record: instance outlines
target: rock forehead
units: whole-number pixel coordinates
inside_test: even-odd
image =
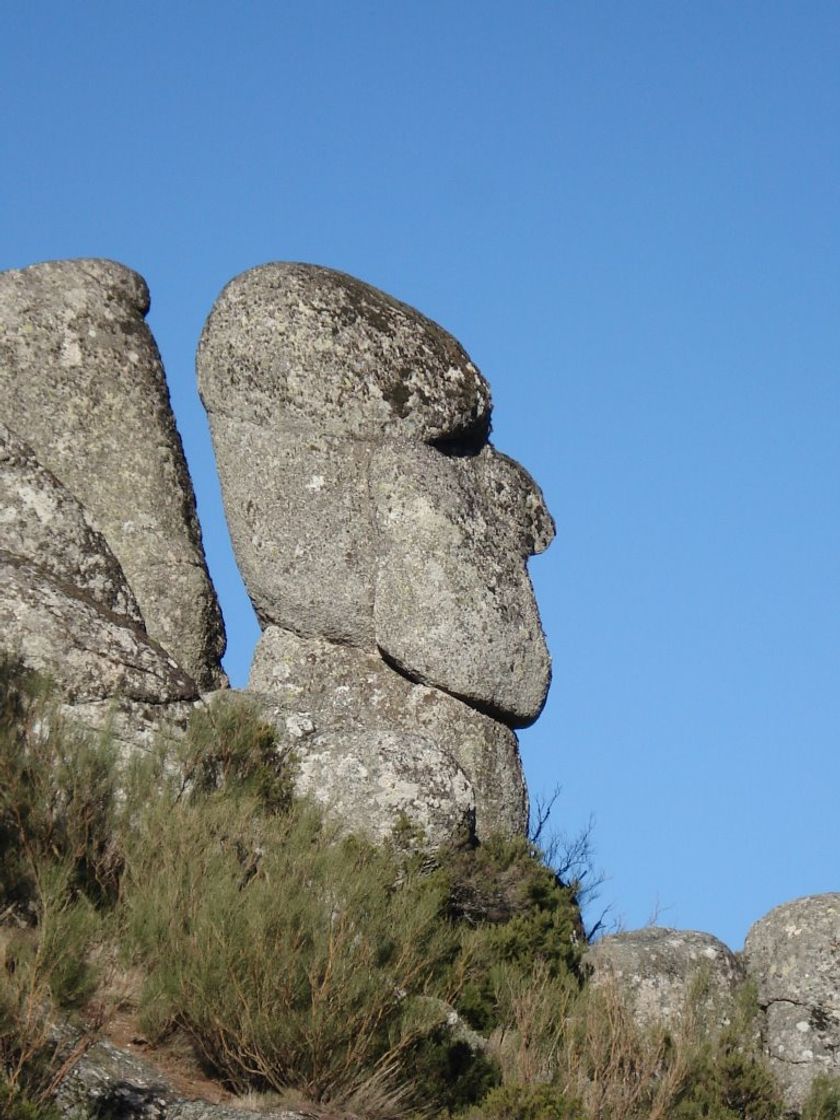
[[[280,419],[316,427],[320,431],[368,438],[390,432],[426,441],[487,433],[491,405],[488,385],[459,343],[438,325],[409,306],[346,274],[313,265],[278,262],[264,265],[237,276],[221,293],[204,328],[198,351],[199,388],[208,412],[247,417],[270,427]]]
[[[218,660],[225,646],[219,608],[206,571],[192,488],[170,405],[159,353],[144,317],[149,305],[148,289],[140,276],[115,262],[98,260],[56,261],[0,274],[0,396],[3,418],[32,449],[39,461],[75,495],[118,559],[142,611],[149,633],[204,685],[219,680]]]

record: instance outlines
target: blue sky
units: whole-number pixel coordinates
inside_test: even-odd
[[[348,270],[422,309],[461,339],[493,386],[496,445],[523,462],[540,482],[558,522],[558,540],[531,566],[553,657],[555,680],[544,716],[521,740],[532,792],[563,786],[553,823],[574,833],[594,814],[596,861],[608,876],[600,899],[631,929],[658,912],[660,923],[711,931],[738,948],[749,925],[775,904],[806,893],[840,888],[840,686],[840,530],[840,251],[840,6],[817,2],[395,2],[61,3],[6,5],[0,23],[0,268],[71,256],[108,256],[140,270],[152,287],[152,315],[196,488],[209,561],[227,619],[230,675],[242,682],[257,632],[230,555],[205,422],[195,391],[194,349],[204,318],[226,280],[271,258],[306,260]]]

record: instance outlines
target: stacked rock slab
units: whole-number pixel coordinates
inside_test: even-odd
[[[224,649],[224,633],[218,604],[206,570],[192,488],[170,405],[158,349],[144,318],[149,306],[149,292],[142,278],[122,265],[102,260],[71,260],[45,263],[0,274],[0,417],[30,446],[35,456],[78,500],[115,555],[134,594],[149,633],[201,687],[214,687],[222,681],[219,660]]]
[[[298,727],[307,718],[321,737],[372,736],[387,732],[452,755],[468,779],[475,798],[479,833],[522,830],[526,820],[524,784],[513,729],[531,723],[542,709],[550,678],[550,664],[526,567],[529,556],[548,547],[555,529],[540,492],[525,471],[489,444],[490,395],[487,383],[455,338],[413,309],[347,275],[310,265],[274,263],[246,272],[227,285],[210,314],[198,350],[199,386],[209,417],[234,550],[264,633],[249,686],[277,702]]]
[[[748,972],[756,985],[759,1004],[764,1012],[764,1044],[774,1070],[784,1088],[786,1103],[793,1108],[801,1108],[815,1078],[820,1074],[840,1078],[840,892],[802,898],[779,906],[753,925],[746,938],[744,953]]]
[[[159,725],[165,711],[168,718],[182,719],[198,694],[196,684],[146,631],[138,603],[117,560],[102,534],[92,525],[80,503],[54,475],[41,466],[30,448],[0,423],[0,632],[3,636],[3,652],[20,657],[26,666],[52,676],[67,707],[93,727],[113,723],[118,736],[135,745]]]

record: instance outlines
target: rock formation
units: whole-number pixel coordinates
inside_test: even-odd
[[[243,274],[226,287],[211,313],[198,346],[199,384],[210,418],[236,556],[263,629],[251,668],[248,695],[276,728],[281,749],[295,748],[298,789],[321,802],[349,828],[384,840],[401,827],[432,845],[526,830],[527,798],[514,728],[533,722],[544,703],[551,669],[527,571],[527,559],[550,545],[555,529],[539,490],[524,470],[490,445],[490,390],[458,341],[416,311],[351,277],[312,265],[270,264]],[[204,690],[225,683],[218,663],[225,641],[218,606],[207,574],[193,496],[155,342],[145,322],[149,294],[140,276],[111,261],[52,262],[0,275],[0,623],[4,649],[55,678],[65,709],[95,728],[109,725],[131,751],[165,724],[182,727]],[[825,894],[783,904],[753,926],[741,958],[708,934],[653,928],[606,937],[586,954],[593,984],[616,983],[641,1023],[677,1023],[687,1002],[698,995],[715,1026],[726,1022],[745,976],[758,990],[760,1036],[792,1110],[799,1111],[817,1074],[840,1076],[840,894]],[[240,1109],[186,1101],[136,1057],[102,1043],[81,1062],[63,1089],[65,1115],[75,1115],[74,1092],[122,1115],[239,1118]]]
[[[192,488],[170,405],[158,349],[144,319],[149,307],[149,292],[142,278],[122,265],[100,259],[51,262],[0,274],[0,418],[29,446],[37,459],[80,502],[93,526],[100,531],[119,563],[137,601],[148,632],[201,687],[212,687],[221,682],[220,659],[224,649],[224,633],[217,601],[206,570]]]
[[[235,554],[264,632],[253,667],[249,689],[263,694],[282,732],[287,719],[310,730],[299,738],[302,759],[313,749],[370,758],[401,741],[406,789],[440,752],[454,759],[472,788],[479,832],[524,830],[526,795],[513,728],[533,722],[542,708],[550,678],[550,664],[526,567],[528,557],[548,547],[555,528],[537,486],[520,466],[495,450],[488,440],[491,405],[488,385],[457,341],[415,310],[344,274],[309,265],[274,263],[243,273],[225,288],[209,316],[198,349],[199,387],[210,421]],[[318,770],[324,801],[344,803],[344,772],[325,760]],[[363,767],[372,805],[385,779],[374,766]],[[402,807],[415,822],[421,819],[408,796]]]
[[[840,892],[802,898],[779,906],[753,925],[747,936],[744,952],[748,971],[756,984],[759,1003],[764,1013],[763,1031],[766,1050],[774,1070],[785,1090],[786,1103],[796,1108],[801,1107],[816,1075],[840,1076]]]

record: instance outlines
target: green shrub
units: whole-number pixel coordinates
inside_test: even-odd
[[[465,1114],[464,1120],[587,1120],[578,1103],[568,1100],[555,1086],[544,1084],[530,1085],[508,1084],[492,1090],[483,1101],[480,1107]]]
[[[148,973],[143,1005],[146,1027],[160,1034],[173,1024],[186,1030],[210,1068],[234,1089],[297,1087],[315,1100],[346,1099],[383,1067],[395,1068],[411,1041],[400,1030],[403,1003],[409,995],[425,992],[455,950],[453,932],[439,917],[443,901],[431,883],[411,877],[396,887],[397,871],[388,853],[357,840],[337,838],[309,805],[299,805],[280,816],[260,818],[259,803],[248,797],[213,796],[155,807],[129,849],[124,889],[126,945]]]
[[[23,1091],[11,1086],[0,1072],[0,1116],[5,1120],[61,1120],[61,1115],[57,1107],[49,1103],[32,1101]]]
[[[45,1101],[61,1065],[47,1022],[55,1007],[81,1009],[96,991],[90,949],[107,936],[117,939],[124,961],[143,972],[140,1012],[145,1030],[155,1040],[176,1029],[186,1033],[207,1069],[235,1091],[296,1089],[307,1098],[374,1118],[457,1113],[473,1120],[772,1120],[783,1116],[778,1091],[756,1047],[753,1008],[746,1005],[724,1031],[704,1019],[699,998],[674,1029],[640,1027],[614,987],[586,987],[579,967],[583,939],[574,887],[566,887],[527,840],[493,839],[473,849],[438,853],[432,862],[419,852],[407,821],[395,821],[395,842],[388,850],[337,834],[312,804],[294,798],[294,764],[256,710],[230,696],[196,713],[181,745],[166,744],[120,771],[106,737],[85,736],[63,723],[44,683],[9,660],[0,660],[0,898],[9,923],[0,927],[0,1115],[11,1120],[53,1120]],[[826,1080],[815,1084],[802,1120],[840,1120],[840,1087]],[[491,1040],[486,1051],[446,1023],[451,1005]]]
[[[578,976],[582,949],[580,915],[573,892],[563,884],[541,858],[538,850],[524,838],[495,837],[473,850],[455,853],[441,871],[448,884],[448,908],[451,919],[463,929],[462,983],[457,1002],[458,1010],[475,1029],[487,1032],[500,1023],[496,997],[500,981],[500,969],[520,968],[527,977],[537,963],[544,964],[551,976],[561,977]]]
[[[824,1076],[816,1077],[802,1111],[802,1120],[840,1120],[840,1078],[832,1078]]]
[[[471,1046],[467,1040],[460,1038],[447,1026],[443,1025],[420,1037],[408,1052],[405,1064],[418,1088],[418,1095],[426,1106],[452,1113],[476,1104],[500,1083],[501,1075],[498,1065],[482,1051]]]
[[[294,760],[287,751],[279,749],[274,728],[263,720],[258,710],[241,697],[221,694],[212,704],[198,709],[192,714],[186,735],[178,750],[178,763],[185,789],[200,797],[222,789],[253,795],[265,812],[280,813],[291,808],[294,789]]]
[[[47,682],[8,657],[0,657],[0,896],[5,907],[12,906],[32,919],[40,874],[58,862],[68,872],[67,890],[83,892],[95,902],[115,898],[120,874],[120,857],[115,845],[117,793],[115,751],[104,736],[95,737],[67,724],[61,717]]]

